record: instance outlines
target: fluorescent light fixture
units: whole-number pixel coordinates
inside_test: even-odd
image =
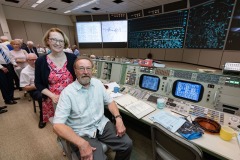
[[[63,13],[68,13],[72,11],[70,10],[66,11]]]
[[[45,0],[39,0],[35,3],[39,4],[43,2]]]
[[[73,11],[87,6],[96,2],[97,4],[99,0],[92,0],[76,7],[73,9],[71,10]]]
[[[39,5],[36,3],[35,3],[30,7],[34,8]]]
[[[68,13],[72,11],[77,10],[79,9],[87,6],[94,3],[99,4],[99,1],[101,0],[92,0],[90,1],[85,3],[78,6],[71,10],[66,11],[63,13]]]

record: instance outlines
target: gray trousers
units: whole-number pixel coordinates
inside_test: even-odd
[[[116,128],[113,123],[109,121],[106,125],[105,127],[102,135],[97,134],[96,138],[82,137],[83,138],[90,143],[91,146],[96,148],[97,149],[93,152],[94,160],[106,160],[107,158],[103,151],[100,141],[104,143],[110,148],[114,151],[116,152],[115,160],[130,160],[131,153],[132,149],[132,141],[127,134],[121,137],[117,137],[116,134]],[[76,152],[77,155],[80,160],[80,153],[78,147],[72,144],[71,145],[71,146],[74,152]]]

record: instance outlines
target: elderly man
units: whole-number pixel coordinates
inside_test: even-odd
[[[92,77],[92,73],[93,63],[91,59],[86,57],[78,57],[74,64],[74,69],[77,79],[76,81],[66,87],[61,93],[55,113],[54,120],[53,119],[55,133],[73,143],[72,147],[80,159],[94,160],[105,160],[106,156],[103,151],[100,141],[104,143],[116,153],[115,160],[129,160],[132,149],[132,141],[125,132],[126,130],[121,116],[119,112],[118,108],[113,100],[106,91],[102,82]],[[116,126],[104,116],[104,105],[107,105],[109,110],[115,118],[116,122]]]
[[[27,59],[28,65],[21,71],[20,80],[20,87],[22,87],[25,91],[29,91],[28,92],[33,99],[38,101],[39,105],[40,113],[40,118],[39,125],[38,123],[39,128],[44,128],[46,124],[47,123],[43,123],[42,105],[42,96],[41,92],[37,90],[34,83],[35,75],[35,62],[37,58],[37,55],[33,53],[31,53],[27,55]]]
[[[10,57],[9,52],[6,52],[6,53],[3,51],[1,45],[0,48],[0,87],[3,99],[4,99],[6,105],[7,104],[12,105],[17,103],[15,100],[21,99],[18,97],[19,98],[14,98],[14,86],[13,77],[15,72],[13,68],[13,64],[16,65],[16,62],[12,59]]]
[[[13,48],[10,44],[9,40],[7,36],[1,36],[0,39],[1,42],[0,45],[2,49],[5,53],[9,53],[9,51],[13,49]]]
[[[34,47],[34,43],[31,41],[27,41],[27,47],[23,48],[28,52],[26,53],[34,53],[38,56],[36,57],[39,57],[39,55],[36,47]]]

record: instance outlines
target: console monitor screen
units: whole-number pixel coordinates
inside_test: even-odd
[[[101,22],[80,22],[76,23],[76,24],[78,40],[79,43],[102,43],[101,25]]]
[[[103,42],[127,42],[128,25],[127,20],[122,20],[120,21],[102,21],[102,30]]]
[[[156,76],[143,74],[140,77],[139,86],[140,88],[156,92],[157,90],[158,92],[160,82],[160,78]]]
[[[198,83],[186,81],[180,80],[176,80],[173,85],[172,93],[175,97],[183,99],[194,102],[198,102],[201,101],[203,94],[204,89],[202,85]]]

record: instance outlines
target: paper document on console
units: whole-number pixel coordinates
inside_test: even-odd
[[[117,104],[118,104],[131,113],[139,119],[154,111],[156,109],[143,101],[136,98],[128,94],[125,95],[124,95],[115,99],[114,99]]]
[[[156,122],[160,124],[169,130],[174,133],[184,124],[186,120],[180,117],[175,117],[177,116],[171,115],[171,114],[164,111],[161,111],[157,113],[150,117],[150,121],[151,120],[154,122]]]

